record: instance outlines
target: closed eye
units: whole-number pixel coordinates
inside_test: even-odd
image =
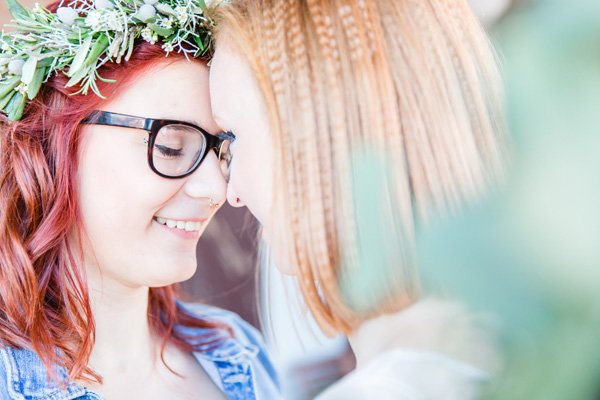
[[[155,144],[155,149],[159,151],[162,156],[170,158],[175,157],[179,157],[183,156],[183,148],[177,149],[172,148],[162,145]]]

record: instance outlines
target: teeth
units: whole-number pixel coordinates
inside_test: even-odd
[[[160,217],[156,217],[157,222],[170,228],[174,228],[187,231],[188,232],[199,231],[201,227],[201,223],[199,222],[187,221],[183,221],[167,219]]]

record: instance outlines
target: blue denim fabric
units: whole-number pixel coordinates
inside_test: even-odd
[[[175,328],[188,335],[198,337],[197,342],[193,343],[197,349],[194,355],[216,385],[232,400],[276,400],[281,398],[278,378],[273,365],[266,353],[260,333],[234,313],[206,305],[179,303],[179,307],[193,315],[206,320],[212,320],[225,324],[231,328],[234,337],[229,337],[227,333],[220,329],[194,329],[180,326]],[[101,396],[74,382],[69,383],[64,389],[48,378],[48,372],[37,355],[29,350],[0,347],[0,400],[102,400]],[[57,366],[55,371],[58,377],[64,380],[67,374],[64,368]],[[203,344],[212,339],[220,339],[218,346]],[[202,399],[202,393],[198,393],[198,398]]]

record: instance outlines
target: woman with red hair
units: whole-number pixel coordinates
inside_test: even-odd
[[[82,3],[26,10],[13,2],[10,6],[19,32],[1,37],[0,80],[1,131],[0,176],[0,398],[123,399],[223,399],[274,399],[279,397],[275,374],[256,331],[234,314],[206,306],[178,302],[175,284],[190,277],[196,269],[196,245],[205,227],[224,200],[226,184],[219,165],[228,162],[228,143],[235,138],[218,130],[211,113],[205,57],[209,50],[211,20],[204,2],[150,1],[143,3],[97,0],[94,4]],[[90,89],[101,96],[85,95]]]

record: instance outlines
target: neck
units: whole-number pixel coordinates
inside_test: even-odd
[[[89,363],[91,367],[101,373],[106,370],[124,370],[134,368],[138,365],[153,365],[155,358],[156,341],[152,334],[147,315],[149,296],[149,288],[145,287],[132,288],[114,282],[107,278],[98,280],[88,278],[90,300],[95,324],[95,341]]]

